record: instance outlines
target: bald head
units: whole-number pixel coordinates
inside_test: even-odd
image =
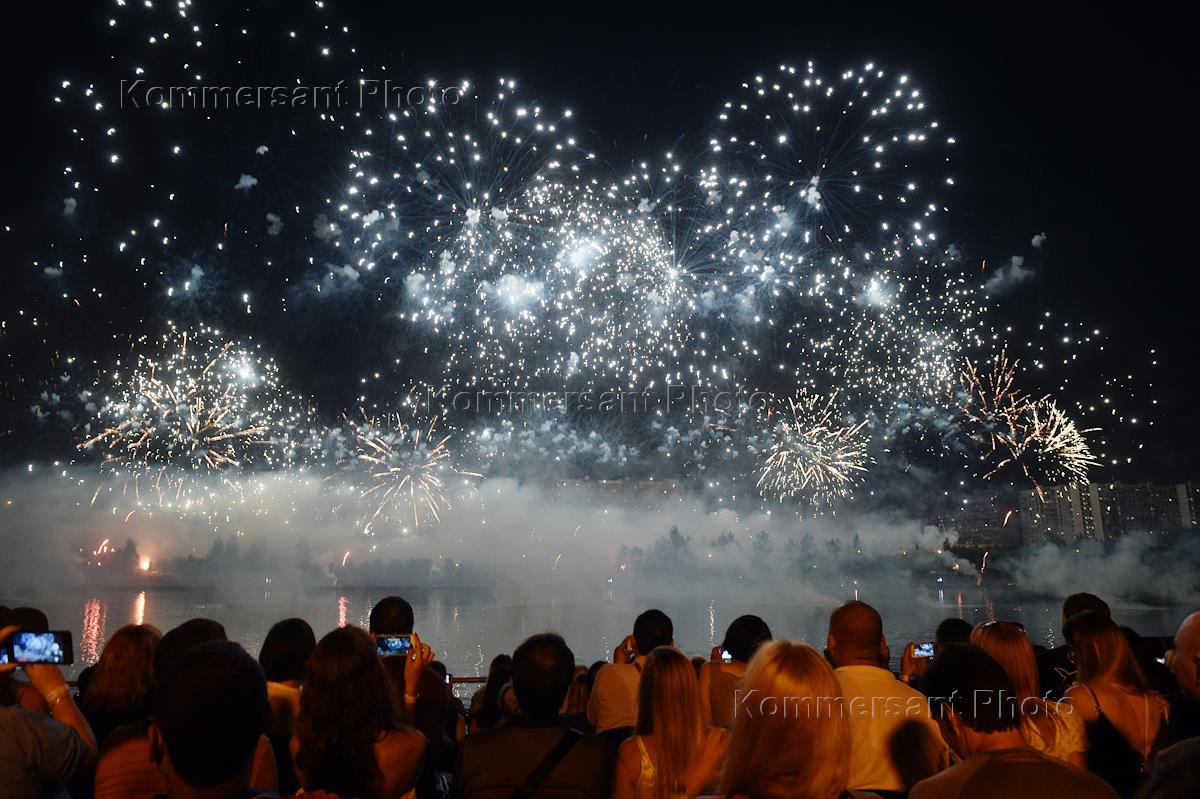
[[[881,616],[873,607],[861,601],[851,601],[842,605],[831,614],[829,626],[828,648],[838,666],[853,665],[879,665],[884,647],[884,639]]]
[[[1174,640],[1175,650],[1172,662],[1172,669],[1182,691],[1200,700],[1200,610],[1189,615],[1179,627]]]

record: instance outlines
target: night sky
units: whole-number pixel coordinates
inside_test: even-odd
[[[1046,311],[1109,334],[1103,368],[1156,386],[1139,397],[1155,426],[1144,431],[1145,450],[1117,478],[1177,481],[1200,477],[1200,437],[1193,424],[1197,375],[1191,193],[1196,185],[1192,113],[1195,77],[1184,25],[1146,12],[1124,17],[1081,7],[1073,13],[992,5],[978,12],[956,4],[898,4],[838,12],[803,4],[783,10],[681,6],[660,12],[593,5],[583,19],[565,6],[412,12],[394,4],[259,3],[253,12],[196,12],[207,21],[251,28],[251,36],[221,59],[205,52],[205,83],[264,84],[358,79],[361,64],[371,76],[411,82],[511,75],[542,102],[574,108],[583,128],[614,160],[653,155],[703,136],[721,101],[752,74],[813,58],[831,72],[872,59],[912,74],[958,138],[958,187],[951,199],[952,235],[976,261],[997,265],[1019,253],[1037,273],[1004,300],[1001,318],[1019,326],[1035,325]],[[144,41],[153,24],[108,28],[109,6],[44,3],[21,9],[32,16],[5,25],[6,190],[0,195],[5,287],[0,297],[3,427],[10,432],[5,462],[28,458],[48,440],[29,427],[29,397],[56,371],[61,353],[103,359],[112,351],[112,335],[157,322],[124,257],[111,254],[117,231],[156,213],[150,182],[180,193],[169,214],[196,237],[172,251],[207,248],[232,224],[226,256],[235,268],[257,268],[252,247],[238,249],[238,220],[259,219],[288,196],[334,191],[346,158],[316,134],[292,137],[299,111],[182,112],[165,119],[148,111],[108,110],[120,133],[119,149],[95,135],[104,127],[52,99],[62,80],[94,83],[112,97],[135,63],[152,63],[188,82],[178,58],[157,58]],[[269,309],[249,320],[238,313],[235,279],[202,305],[171,312],[216,320],[268,343],[298,388],[330,407],[349,407],[359,392],[358,377],[379,367],[378,351],[344,345],[348,337],[370,337],[390,347],[401,333],[385,326],[363,305],[318,328],[294,312],[292,328],[282,332]],[[319,59],[320,41],[287,40],[280,29],[314,30],[326,22],[350,25],[359,55]],[[72,164],[104,197],[85,197],[75,218],[63,220],[63,198],[72,193],[63,165]],[[271,173],[255,165],[253,148],[260,144],[304,167]],[[76,264],[86,252],[89,263],[49,286],[40,268],[61,259]],[[262,178],[261,191],[240,198],[229,185],[243,171]],[[192,148],[185,159],[170,159],[163,143],[177,140]],[[114,149],[143,156],[120,166],[105,162]],[[1030,239],[1046,233],[1045,247],[1031,251]],[[326,37],[336,50],[344,40],[335,29]],[[72,133],[85,119],[85,142]],[[104,300],[88,295],[99,284]]]

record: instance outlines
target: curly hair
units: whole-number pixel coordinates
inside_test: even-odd
[[[308,662],[296,731],[298,742],[295,760],[308,790],[321,789],[344,796],[368,796],[383,778],[375,756],[375,744],[385,732],[401,728],[400,714],[396,691],[369,635],[361,629],[349,626],[331,631],[319,641]]]

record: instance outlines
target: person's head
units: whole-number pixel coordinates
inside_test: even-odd
[[[48,618],[42,610],[31,607],[17,607],[12,610],[18,620],[18,623],[22,630],[28,632],[48,632],[50,628]]]
[[[158,683],[150,734],[151,756],[163,774],[169,796],[179,795],[193,789],[226,787],[229,795],[248,789],[254,756],[261,735],[267,727],[270,713],[265,682],[258,664],[237,644],[226,641],[209,641],[189,648],[181,653]]]
[[[886,651],[881,616],[876,610],[865,602],[850,601],[835,609],[830,617],[827,647],[832,658],[838,666],[859,665],[881,665]]]
[[[673,644],[673,625],[671,620],[662,610],[652,609],[644,612],[636,618],[633,629],[633,636],[638,655],[646,656],[658,646],[668,646]]]
[[[960,756],[965,757],[978,749],[981,743],[990,736],[1019,735],[1020,713],[1012,682],[1002,666],[982,649],[974,645],[955,644],[949,646],[934,659],[922,677],[922,687],[930,698],[930,706],[946,741]]]
[[[738,617],[728,626],[720,649],[728,652],[734,661],[748,663],[756,650],[761,644],[771,639],[772,635],[768,626],[760,617],[748,614]]]
[[[1101,611],[1088,610],[1071,616],[1064,627],[1064,634],[1074,652],[1077,669],[1077,679],[1081,684],[1111,683],[1142,693],[1149,691],[1147,680],[1126,638],[1116,623]]]
[[[948,617],[938,624],[933,639],[935,655],[945,647],[952,644],[969,642],[974,628],[969,622],[957,617]]]
[[[369,629],[371,633],[378,635],[395,635],[412,634],[414,627],[414,614],[411,604],[406,600],[397,596],[387,596],[372,607],[369,618]]]
[[[1088,611],[1093,611],[1102,615],[1107,618],[1111,618],[1111,611],[1106,602],[1097,596],[1084,592],[1068,595],[1064,602],[1062,608],[1062,620],[1064,624],[1073,616]]]
[[[599,660],[594,662],[588,667],[587,674],[587,690],[589,697],[593,688],[600,669],[607,665],[607,661]]]
[[[395,688],[376,650],[372,637],[360,628],[348,626],[331,631],[319,641],[308,661],[296,730],[299,745],[296,755],[296,766],[304,774],[308,791],[320,789],[346,796],[364,796],[381,777],[374,753],[374,744],[384,732],[398,728],[400,715]]]
[[[1183,622],[1176,633],[1174,641],[1174,652],[1171,667],[1181,690],[1196,699],[1200,699],[1200,610],[1189,615]]]
[[[225,630],[221,624],[209,619],[195,618],[184,622],[163,635],[156,648],[154,658],[154,673],[159,681],[171,669],[184,652],[203,643],[226,640]]]
[[[544,720],[556,718],[570,687],[575,667],[574,655],[561,636],[550,632],[532,636],[524,641],[513,654],[511,678],[514,693],[521,712],[525,717],[536,720]]]
[[[1036,659],[1031,643],[1023,630],[1015,624],[1001,621],[981,623],[973,629],[969,642],[983,650],[1001,665],[1011,681],[1018,700],[1022,701],[1039,696],[1039,680]]]
[[[500,703],[500,696],[503,686],[510,682],[513,665],[513,657],[504,653],[494,657],[489,665],[488,677],[480,697],[479,705],[473,716],[475,725],[482,730],[494,727],[501,722]]]
[[[106,644],[88,686],[84,701],[85,708],[93,712],[118,714],[126,713],[149,714],[155,689],[155,673],[154,669],[156,648],[163,635],[151,625],[126,625],[117,630]]]
[[[654,792],[655,799],[666,799],[676,794],[675,786],[681,782],[700,749],[702,728],[698,683],[695,670],[687,656],[672,647],[659,646],[649,654],[643,667],[638,688],[637,734],[654,736],[656,757],[655,762],[656,777]]]
[[[588,671],[586,667],[578,666],[575,671],[568,694],[563,707],[563,716],[570,716],[585,712],[589,696],[587,685],[587,677]]]
[[[840,687],[833,671],[820,652],[800,642],[777,640],[762,645],[750,662],[742,680],[740,701],[735,705],[732,730],[721,792],[759,798],[803,796],[809,799],[832,799],[845,792],[849,778],[850,738],[849,720],[843,711]]]
[[[298,618],[290,618],[278,622],[272,626],[265,639],[259,653],[259,661],[268,682],[301,682],[304,678],[307,662],[316,645],[315,637],[312,629],[306,621]]]

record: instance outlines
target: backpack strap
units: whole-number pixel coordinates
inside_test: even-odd
[[[512,799],[528,799],[534,795],[542,783],[557,766],[581,738],[582,734],[573,729],[568,729],[565,734],[538,765],[517,788],[512,795]]]

